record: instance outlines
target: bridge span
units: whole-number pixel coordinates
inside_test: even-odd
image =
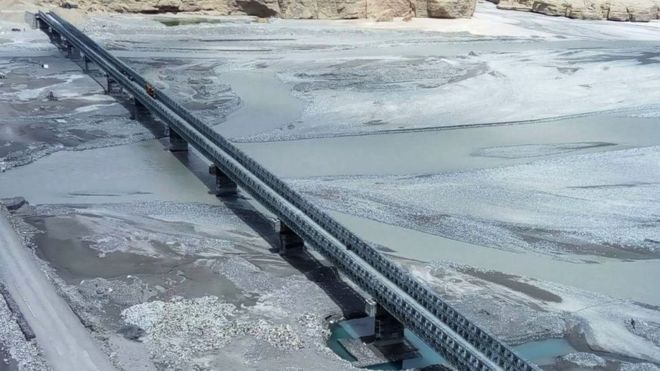
[[[462,315],[399,265],[390,260],[309,201],[163,92],[152,85],[127,65],[109,53],[81,31],[53,12],[40,12],[34,17],[35,25],[49,36],[52,42],[70,58],[80,64],[86,72],[93,63],[104,73],[106,92],[123,91],[132,97],[135,116],[146,114],[154,115],[168,127],[172,151],[182,151],[191,146],[213,163],[212,172],[216,177],[218,195],[235,192],[238,185],[266,207],[281,220],[282,245],[286,248],[300,246],[303,241],[314,248],[363,291],[374,299],[380,312],[384,312],[412,331],[446,359],[457,370],[494,370],[525,371],[540,370],[537,366],[525,360],[496,338]]]

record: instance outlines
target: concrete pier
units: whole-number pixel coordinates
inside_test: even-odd
[[[106,80],[105,93],[109,95],[111,95],[119,93],[122,91],[122,88],[114,78],[110,76],[106,75]]]
[[[35,17],[36,24],[35,24],[38,29],[42,31],[46,31],[50,28],[49,27],[42,19],[38,18]]]
[[[278,221],[276,227],[279,233],[280,241],[279,254],[286,254],[292,250],[296,250],[304,248],[304,243],[303,239],[292,230],[284,223],[282,221]]]
[[[172,152],[181,152],[188,151],[188,144],[183,137],[180,136],[172,127],[168,128],[169,134],[170,146],[169,150]]]
[[[81,59],[81,53],[79,49],[72,45],[68,43],[65,44],[66,56],[69,58],[73,60],[77,60]]]
[[[62,38],[59,33],[56,32],[51,30],[50,37],[54,44],[59,48],[60,45],[62,41]]]
[[[133,97],[131,99],[132,106],[131,104],[132,111],[131,109],[131,119],[139,121],[143,121],[148,120],[152,117],[151,112],[138,100]]]
[[[379,345],[400,343],[404,341],[404,325],[399,320],[394,317],[372,298],[366,299],[366,306],[365,311],[369,317],[374,318],[374,328],[375,332],[373,341],[379,343]]]
[[[83,71],[86,72],[90,72],[90,64],[93,62],[85,55],[83,55],[82,58],[82,63]]]
[[[215,192],[216,196],[220,197],[225,196],[235,195],[237,191],[237,184],[232,180],[217,166],[214,164],[209,167],[209,173],[215,176],[216,181]]]

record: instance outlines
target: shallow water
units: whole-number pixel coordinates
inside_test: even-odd
[[[356,361],[355,357],[350,354],[339,341],[341,339],[355,339],[373,334],[373,322],[369,317],[342,321],[330,326],[331,335],[328,339],[327,344],[335,353],[344,359],[351,361]],[[368,369],[379,370],[400,370],[416,368],[421,368],[435,364],[446,364],[446,361],[410,331],[406,330],[404,335],[407,341],[417,349],[420,357],[401,361],[375,365],[368,367]]]
[[[434,235],[337,212],[330,212],[337,220],[365,239],[393,250],[393,254],[406,258],[427,262],[432,261],[449,261],[474,267],[564,284],[589,291],[610,295],[616,298],[630,299],[649,304],[660,305],[660,293],[657,289],[657,282],[660,282],[660,260],[646,260],[628,261],[597,256],[580,256],[593,263],[571,262],[532,252],[525,253],[500,250],[449,239]]]
[[[164,256],[156,257],[135,254],[128,252],[115,252],[104,254],[89,247],[89,242],[84,241],[84,236],[95,233],[69,217],[31,217],[26,220],[44,232],[36,235],[37,254],[46,261],[57,271],[58,275],[70,284],[77,285],[82,280],[99,277],[112,280],[113,279],[123,280],[130,276],[140,277],[143,281],[150,284],[167,286],[165,282],[176,282],[170,294],[176,294],[187,298],[213,295],[231,300],[236,298],[239,291],[232,283],[220,274],[213,272],[209,266],[202,264],[195,256],[181,256],[173,253],[163,244],[153,241],[147,241]]]
[[[0,371],[16,371],[18,370],[18,366],[14,359],[10,356],[8,351],[2,347],[2,344],[0,344]]]
[[[548,157],[642,146],[660,145],[660,123],[658,119],[648,118],[616,117],[596,115],[591,117],[571,118],[542,123],[468,128],[359,136],[309,139],[281,142],[253,143],[242,143],[241,147],[256,159],[280,176],[287,177],[302,177],[344,175],[384,175],[421,174],[495,167],[517,164]],[[538,153],[527,151],[523,154],[516,146],[540,146]],[[496,148],[505,154],[488,155]]]
[[[248,71],[238,71],[226,72],[221,75],[223,83],[230,85],[234,93],[241,98],[241,106],[238,110],[227,117],[226,121],[216,127],[217,131],[228,137],[240,137],[278,128],[295,120],[300,116],[305,106],[302,102],[291,95],[290,88],[280,81],[272,71],[266,70],[252,70]]]
[[[544,340],[531,342],[513,347],[514,351],[526,359],[540,365],[551,364],[555,357],[561,356],[577,351],[564,339],[548,339]],[[373,334],[373,323],[367,318],[342,321],[330,326],[331,335],[327,342],[328,346],[338,355],[344,359],[351,361],[356,360],[343,346],[338,340],[343,339],[356,339],[362,336],[367,336]],[[374,370],[399,370],[421,368],[436,364],[446,364],[444,358],[430,348],[414,334],[406,329],[405,336],[408,342],[418,349],[420,357],[399,362],[395,362],[372,366],[367,368]]]
[[[157,139],[140,143],[82,151],[64,151],[56,153],[32,163],[0,174],[0,197],[24,196],[31,204],[82,203],[110,203],[157,200],[219,204],[219,200],[209,192],[209,188],[186,167],[187,159],[191,159],[191,165],[201,171],[207,172],[204,161],[194,156],[188,156],[181,162],[162,145]]]
[[[569,354],[577,351],[564,339],[548,339],[546,340],[536,341],[512,347],[516,352],[526,358],[534,361],[535,364],[542,365],[553,363],[555,357]]]
[[[0,174],[0,197],[22,196],[34,204],[75,203],[104,203],[158,200],[218,204],[222,202],[209,192],[208,185],[197,177],[158,141],[150,141],[141,143],[86,151],[59,152],[28,165]],[[334,216],[363,238],[390,248],[401,257],[423,261],[447,260],[476,267],[565,284],[580,288],[660,306],[660,292],[655,289],[654,282],[660,281],[660,260],[627,261],[594,256],[580,257],[599,264],[574,263],[534,253],[511,252],[470,244],[345,214],[334,212]],[[660,141],[660,136],[644,136],[633,130],[622,130],[621,134],[632,133],[624,143]],[[205,173],[205,163],[194,155],[186,157],[190,166],[198,173]],[[283,163],[287,157],[274,156],[283,172],[290,173],[308,168],[295,163],[288,171]],[[353,171],[366,171],[363,163],[364,157],[356,156],[349,165],[355,164]],[[481,158],[472,159],[469,149],[463,152],[464,160],[477,166]],[[646,128],[648,135],[658,126],[645,121],[639,121],[641,127]],[[492,160],[501,163],[528,160],[496,158]],[[320,161],[311,171],[323,172],[316,169],[330,163]],[[272,165],[274,159],[263,156],[259,159]],[[397,134],[383,137],[389,139],[412,134]],[[602,150],[609,147],[596,147],[584,151]],[[415,138],[422,143],[423,133]],[[438,133],[451,133],[455,131],[444,131]],[[485,134],[483,140],[490,140]],[[446,166],[453,164],[446,160]],[[387,162],[380,164],[385,167]]]

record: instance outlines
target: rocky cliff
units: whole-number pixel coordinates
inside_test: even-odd
[[[576,19],[625,21],[646,22],[656,19],[660,19],[660,0],[499,0],[490,0],[498,4],[498,8],[515,10],[528,11],[554,16],[563,16]]]
[[[262,17],[275,17],[305,19],[343,19],[370,18],[378,20],[387,20],[396,17],[470,18],[474,12],[476,0],[203,0],[199,1],[193,0],[82,0],[61,2],[64,0],[43,0],[50,3],[65,4],[70,7],[79,7],[84,10],[106,10],[119,12],[148,13],[210,11],[224,15],[246,14]]]

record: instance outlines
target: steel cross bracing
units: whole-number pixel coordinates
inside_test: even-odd
[[[52,36],[57,35],[55,41],[70,48],[77,48],[85,58],[95,63],[131,95],[205,156],[256,199],[267,207],[288,226],[314,247],[363,290],[374,297],[379,304],[442,355],[459,370],[492,370],[529,371],[540,369],[523,359],[501,342],[463,316],[397,264],[391,261],[314,205],[285,183],[157,88],[153,98],[144,90],[148,82],[131,68],[108,52],[75,27],[54,13],[39,12],[37,16],[39,27]]]

